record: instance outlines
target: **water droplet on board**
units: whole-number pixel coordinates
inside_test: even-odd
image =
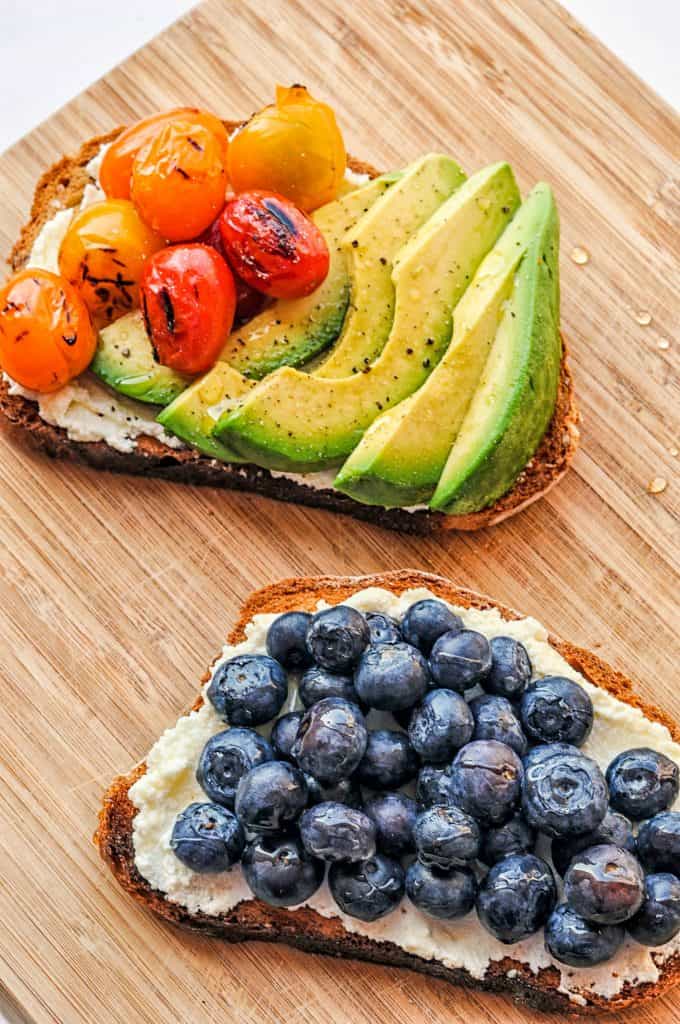
[[[667,339],[660,339],[657,344],[657,347],[661,350],[668,350],[670,346],[670,341]]]
[[[664,477],[655,477],[648,483],[647,488],[648,493],[653,494],[659,494],[666,490],[667,482]]]
[[[573,262],[579,265],[583,265],[588,263],[590,259],[590,254],[583,246],[576,246],[571,250],[570,257]]]
[[[639,325],[646,326],[652,323],[652,317],[650,313],[646,311],[639,311],[634,313],[634,318]]]

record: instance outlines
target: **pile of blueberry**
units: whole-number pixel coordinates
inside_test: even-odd
[[[430,598],[411,605],[400,623],[380,613],[363,614],[343,604],[313,615],[296,611],[276,618],[267,634],[267,654],[240,654],[217,667],[207,697],[229,728],[210,738],[200,757],[196,776],[209,802],[191,804],[176,819],[170,843],[177,857],[196,872],[223,872],[239,862],[253,895],[275,906],[294,906],[310,898],[327,874],[331,894],[343,913],[371,922],[396,909],[405,896],[424,913],[443,920],[458,919],[475,908],[482,925],[503,943],[517,943],[543,928],[546,946],[556,960],[574,966],[590,966],[612,958],[628,931],[639,943],[658,947],[680,931],[680,813],[669,810],[679,791],[679,767],[662,754],[646,748],[623,751],[603,774],[595,761],[579,750],[593,727],[593,706],[583,687],[565,677],[532,678],[532,667],[524,645],[507,636],[491,639],[466,628],[444,603]],[[295,678],[303,709],[278,716],[288,695],[289,675]],[[534,852],[540,834],[552,842],[551,865]],[[269,740],[254,728],[273,722]]]

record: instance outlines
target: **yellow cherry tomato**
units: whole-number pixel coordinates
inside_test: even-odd
[[[222,159],[226,163],[228,147],[228,136],[224,125],[215,115],[197,108],[184,107],[157,113],[141,120],[128,127],[113,141],[104,154],[99,175],[101,186],[108,198],[130,198],[131,179],[134,160],[141,149],[163,129],[166,125],[175,121],[183,121],[202,125],[212,131],[218,141],[222,155]]]
[[[43,393],[54,391],[85,370],[93,358],[96,346],[96,337],[86,306],[77,291],[64,278],[45,270],[28,268],[14,275],[0,291],[0,362],[4,371],[13,379],[25,387]]]
[[[272,191],[284,196],[306,211],[310,211],[336,198],[343,179],[346,165],[346,153],[342,137],[332,110],[329,106],[313,98],[303,86],[296,85],[288,88],[277,86],[276,103],[256,113],[231,141],[228,156],[228,169],[231,186],[237,193],[255,189]]]
[[[97,327],[108,323],[139,305],[139,283],[143,267],[148,257],[164,246],[164,238],[147,226],[131,201],[122,199],[107,199],[90,205],[75,215],[62,242],[59,255],[60,273],[78,289]]]
[[[138,154],[133,165],[131,196],[145,222],[171,242],[194,240],[210,226],[224,205],[227,185],[226,170],[220,145],[213,132],[201,125],[189,122],[175,121],[163,128]]]

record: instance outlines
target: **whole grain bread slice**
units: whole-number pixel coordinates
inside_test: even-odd
[[[19,395],[10,395],[6,381],[0,380],[0,414],[32,444],[52,457],[70,459],[100,469],[158,477],[193,484],[257,492],[275,499],[323,508],[408,533],[426,534],[446,529],[469,531],[492,525],[516,513],[542,496],[563,477],[575,453],[579,439],[579,417],[564,343],[558,395],[555,411],[541,444],[511,489],[490,507],[471,514],[455,516],[424,510],[387,509],[363,504],[332,489],[317,489],[250,464],[225,464],[190,449],[173,449],[150,437],[140,437],[133,452],[119,452],[103,442],[78,442],[71,440],[63,429],[50,425],[40,418],[37,404]],[[117,129],[86,141],[75,156],[65,156],[44,173],[36,187],[30,219],[21,232],[8,260],[14,271],[26,265],[33,243],[44,223],[53,216],[57,208],[77,206],[90,179],[86,167],[102,145],[113,140],[122,129]],[[353,171],[375,176],[378,172],[368,164],[350,157],[348,163]],[[224,121],[229,132],[236,128],[240,122]]]
[[[483,980],[474,979],[466,970],[446,968],[442,963],[405,952],[398,945],[347,932],[338,918],[326,918],[308,908],[290,910],[275,908],[255,899],[242,902],[225,915],[193,914],[150,887],[137,870],[134,862],[133,827],[136,810],[128,795],[131,785],[146,772],[143,761],[128,774],[115,779],[105,795],[94,840],[120,885],[143,906],[171,922],[234,942],[250,940],[282,942],[307,951],[362,959],[393,966],[409,968],[467,986],[509,993],[515,1000],[539,1009],[588,1014],[624,1009],[661,995],[680,980],[680,953],[663,963],[657,983],[626,984],[618,995],[610,999],[586,991],[584,1005],[571,1002],[565,993],[558,991],[560,973],[554,968],[543,968],[536,973],[510,955],[491,964]],[[255,614],[315,609],[319,600],[339,604],[357,590],[371,586],[383,587],[397,594],[414,587],[425,587],[446,601],[468,608],[496,608],[506,620],[522,618],[518,612],[436,575],[408,570],[360,577],[320,577],[287,579],[250,594],[227,640],[232,644],[245,640],[245,627]],[[636,695],[630,681],[591,652],[550,635],[550,643],[583,676],[670,730],[673,739],[680,742],[680,728],[665,714]],[[192,707],[198,709],[203,702],[200,696]],[[202,677],[202,684],[209,678],[209,671]]]

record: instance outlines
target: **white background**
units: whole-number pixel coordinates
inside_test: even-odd
[[[159,32],[193,5],[187,0],[49,0],[0,0],[0,151],[5,148]],[[678,42],[680,38],[680,0],[562,0],[565,6],[670,103],[680,108],[680,74],[678,62]],[[225,17],[237,17],[237,3],[225,4]]]

